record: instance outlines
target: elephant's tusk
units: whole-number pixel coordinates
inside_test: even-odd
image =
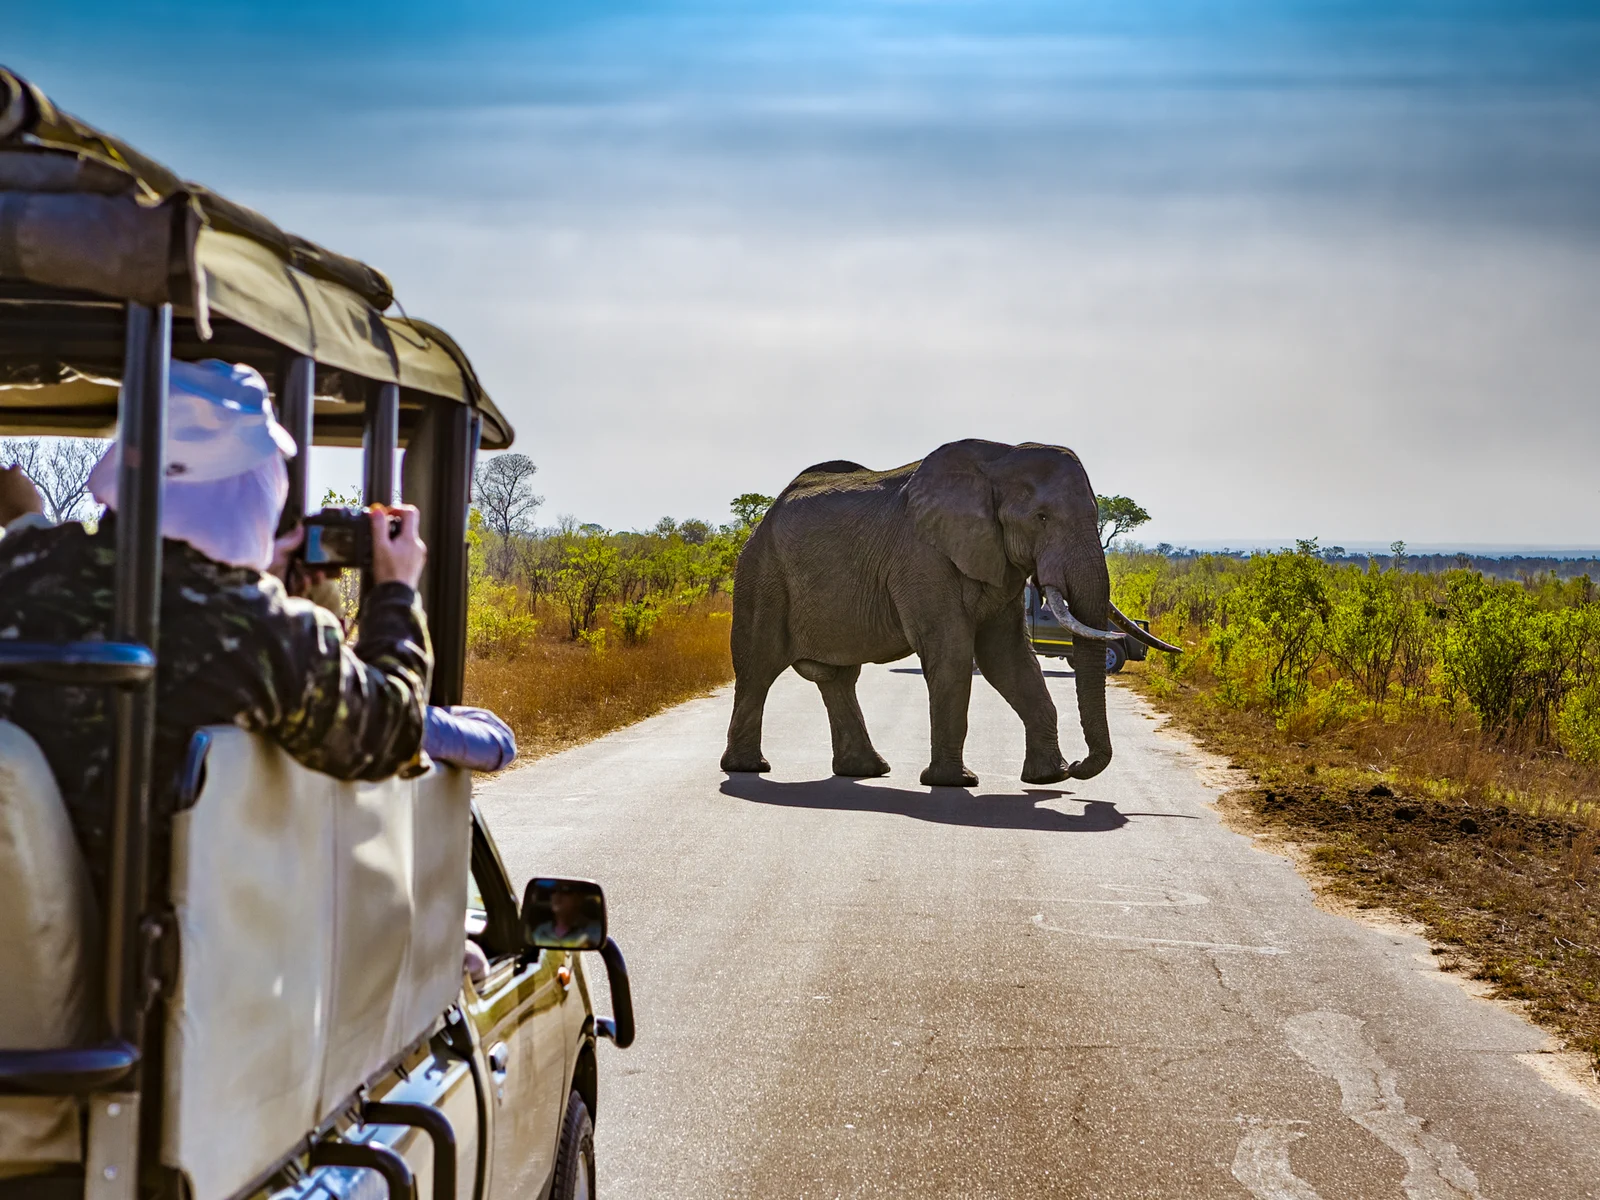
[[[1172,653],[1183,653],[1182,648],[1168,643],[1150,634],[1112,604],[1110,608],[1110,615],[1113,621],[1134,638],[1152,648]]]
[[[1097,630],[1084,624],[1071,613],[1065,599],[1057,588],[1045,587],[1044,594],[1046,604],[1059,623],[1078,637],[1094,640],[1106,641],[1119,639],[1124,635],[1119,632]]]

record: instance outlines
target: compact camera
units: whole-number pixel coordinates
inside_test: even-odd
[[[304,519],[305,536],[299,556],[306,565],[332,570],[350,568],[369,569],[373,561],[371,522],[366,510],[346,507],[328,507]],[[389,520],[389,534],[391,538],[399,532],[400,518],[391,516]]]

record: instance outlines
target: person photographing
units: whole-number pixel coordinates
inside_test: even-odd
[[[273,536],[288,493],[287,459],[299,450],[274,417],[265,382],[251,367],[212,361],[172,364],[162,514],[163,553],[156,689],[157,724],[152,782],[157,805],[169,796],[190,735],[200,725],[228,723],[271,737],[303,765],[341,779],[376,780],[426,769],[423,742],[432,657],[417,590],[426,559],[416,508],[405,504],[370,508],[372,586],[361,603],[356,641],[348,645],[336,615],[286,590],[281,575],[305,535],[301,526],[280,539]],[[106,639],[111,627],[119,446],[114,442],[89,476],[88,490],[108,510],[92,533],[76,521],[56,526],[17,520],[0,543],[0,639],[64,642]],[[56,777],[97,888],[104,882],[110,828],[111,707],[103,690],[19,683],[0,686],[0,717],[21,726],[39,744]],[[20,489],[8,477],[0,498]]]

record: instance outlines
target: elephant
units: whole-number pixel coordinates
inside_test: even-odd
[[[1112,604],[1107,566],[1099,538],[1096,496],[1078,456],[1062,446],[967,439],[943,445],[920,461],[882,472],[848,461],[829,461],[804,470],[785,488],[753,532],[737,560],[731,637],[736,690],[722,769],[730,773],[769,771],[761,746],[764,703],[772,683],[788,667],[819,686],[830,724],[834,774],[860,779],[888,774],[889,765],[872,746],[855,692],[862,663],[890,663],[916,652],[929,689],[931,760],[920,776],[923,785],[973,787],[979,782],[963,761],[974,663],[1023,721],[1027,738],[1021,780],[1036,785],[1097,776],[1113,758],[1105,705],[1105,641],[1122,635],[1105,629],[1108,620],[1155,649],[1178,650],[1147,633]],[[1061,754],[1056,710],[1027,634],[1022,591],[1035,578],[1058,620],[1073,632],[1077,701],[1087,755],[1069,765]]]

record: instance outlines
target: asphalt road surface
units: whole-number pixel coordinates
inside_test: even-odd
[[[863,671],[860,702],[892,775],[865,783],[830,777],[826,715],[815,687],[788,673],[774,688],[765,719],[770,776],[725,776],[718,768],[732,692],[692,702],[604,739],[517,770],[487,786],[481,798],[513,876],[555,872],[597,877],[608,889],[612,928],[632,966],[640,1034],[632,1050],[602,1049],[597,1149],[602,1196],[624,1198],[1036,1197],[1485,1198],[1532,1200],[1600,1196],[1600,1113],[1575,1089],[1546,1082],[1543,1034],[1436,970],[1423,940],[1322,911],[1291,864],[1222,826],[1196,753],[1166,733],[1133,693],[1109,689],[1116,759],[1099,779],[1041,788],[1019,784],[1022,728],[995,692],[975,680],[967,761],[983,782],[974,792],[918,786],[927,751],[926,691],[914,661]],[[1068,748],[1082,746],[1066,670],[1050,670]]]

